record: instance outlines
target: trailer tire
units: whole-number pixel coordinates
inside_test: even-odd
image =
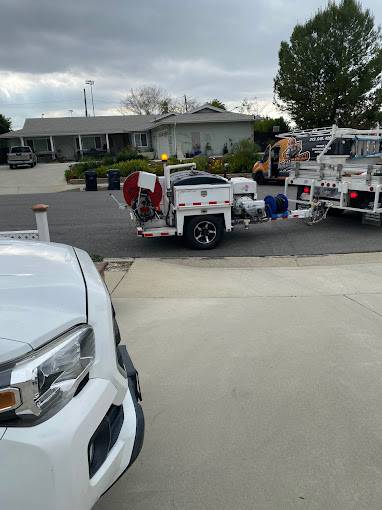
[[[263,172],[259,171],[254,175],[254,181],[255,179],[256,183],[261,185],[265,183],[265,180]]]
[[[185,238],[189,246],[194,249],[203,250],[213,249],[219,244],[223,236],[224,230],[224,225],[221,217],[213,215],[206,215],[204,216],[196,216],[189,218],[185,226]]]

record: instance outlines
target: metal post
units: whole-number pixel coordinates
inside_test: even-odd
[[[48,205],[42,204],[37,204],[32,207],[32,209],[35,214],[37,228],[39,235],[39,240],[45,242],[50,242],[50,238],[47,214]]]
[[[55,160],[56,158],[55,152],[55,148],[53,140],[53,138],[54,137],[50,136],[50,141],[52,153],[52,159]]]
[[[93,86],[91,83],[90,87],[91,91],[92,108],[93,113],[93,117],[95,117],[94,103],[93,92]]]
[[[88,117],[87,103],[86,96],[86,91],[84,87],[83,91],[84,97],[85,112],[85,116]]]

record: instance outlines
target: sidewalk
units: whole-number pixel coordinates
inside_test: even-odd
[[[293,510],[297,508],[322,509],[379,509],[382,494],[382,253],[307,258],[136,260],[128,272],[107,272],[107,278],[121,327],[140,375],[143,388],[146,434],[143,450],[136,464],[96,506],[96,510],[117,509],[143,510],[176,508],[195,510],[204,509]]]

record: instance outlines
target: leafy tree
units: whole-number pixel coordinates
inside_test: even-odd
[[[4,115],[0,114],[0,134],[6,133],[10,131],[11,129],[11,122],[10,118],[5,117]]]
[[[287,111],[299,127],[306,128],[326,126],[336,122],[341,125],[356,127],[369,126],[382,117],[380,110],[382,102],[381,80],[382,62],[382,40],[379,27],[374,27],[374,18],[368,9],[363,10],[361,4],[355,0],[342,0],[338,5],[331,0],[326,8],[317,12],[315,16],[302,25],[296,25],[289,42],[283,41],[279,51],[279,70],[274,82],[275,102],[282,110]]]
[[[226,108],[225,104],[221,102],[221,101],[217,99],[213,99],[209,104],[212,106],[225,110],[226,110]]]
[[[289,131],[290,128],[286,120],[282,117],[277,118],[263,117],[265,118],[257,119],[254,123],[254,130],[255,138],[256,142],[260,145],[262,150],[265,150],[266,146],[270,144],[274,143],[275,135],[277,132],[281,133]],[[277,131],[274,130],[275,127],[279,127]]]

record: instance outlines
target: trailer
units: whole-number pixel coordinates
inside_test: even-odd
[[[236,177],[229,179],[203,171],[197,171],[195,163],[167,165],[167,156],[163,154],[164,168],[164,175],[159,177],[147,172],[135,172],[126,178],[123,187],[124,205],[113,194],[109,194],[121,209],[129,208],[131,218],[136,227],[137,235],[143,238],[166,237],[175,236],[184,237],[191,248],[204,250],[213,248],[219,244],[225,232],[229,232],[240,226],[247,230],[251,224],[255,224],[292,218],[310,220],[317,208],[313,205],[308,208],[289,210],[288,198],[283,194],[279,194],[275,197],[269,195],[262,200],[257,199],[257,183],[251,179]]]
[[[312,160],[293,161],[289,174],[285,182],[285,195],[289,196],[289,186],[297,187],[297,193],[295,201],[288,197],[290,201],[296,202],[296,208],[309,208],[315,203],[321,210],[323,219],[328,213],[341,214],[345,211],[352,211],[361,213],[363,223],[381,225],[382,201],[381,197],[382,183],[382,132],[379,127],[372,130],[358,130],[333,126],[330,137],[326,142],[322,142],[321,152]],[[304,136],[311,138],[320,136],[319,130],[307,130],[298,132],[299,137]],[[337,146],[342,145],[350,149],[343,154],[333,153],[332,148],[333,143]]]

